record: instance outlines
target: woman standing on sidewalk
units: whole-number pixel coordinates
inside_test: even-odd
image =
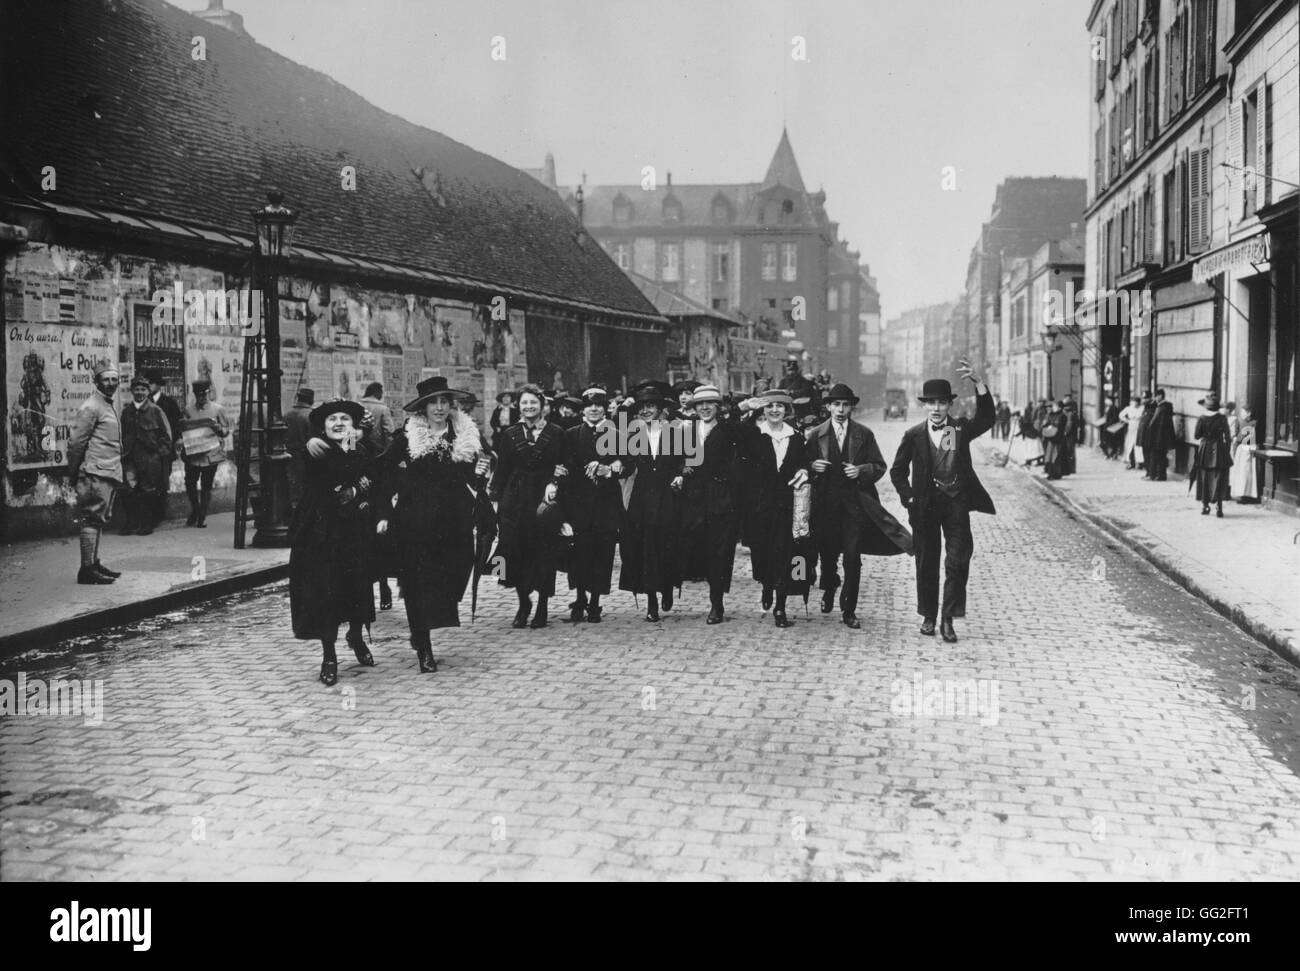
[[[1230,477],[1232,494],[1238,503],[1257,503],[1259,500],[1254,449],[1256,442],[1256,428],[1251,409],[1247,407],[1242,407],[1238,432],[1233,441],[1233,469]]]
[[[746,532],[750,549],[753,578],[762,585],[762,609],[773,607],[774,624],[781,629],[792,626],[786,615],[786,601],[792,585],[792,557],[794,549],[793,518],[795,489],[808,481],[810,460],[804,437],[786,422],[793,413],[793,402],[789,393],[778,389],[761,396],[763,418],[754,430],[747,433],[743,446],[743,478],[747,485],[749,527]],[[802,582],[806,591],[812,564],[808,564]]]
[[[1227,419],[1219,410],[1218,394],[1211,392],[1205,396],[1204,404],[1207,414],[1198,418],[1194,433],[1194,437],[1199,447],[1197,456],[1196,497],[1202,504],[1201,515],[1209,515],[1211,502],[1216,503],[1216,517],[1223,518],[1222,502],[1229,497],[1229,471],[1232,465],[1232,459],[1230,455],[1231,437]]]
[[[1125,422],[1127,427],[1124,437],[1122,458],[1127,461],[1127,468],[1132,469],[1143,462],[1142,451],[1139,442],[1139,427],[1143,412],[1140,398],[1135,395],[1131,397],[1129,405],[1120,413],[1119,420]]]
[[[1065,437],[1069,427],[1068,414],[1062,410],[1059,400],[1053,400],[1050,405],[1050,409],[1041,422],[1039,430],[1043,443],[1044,455],[1044,469],[1048,480],[1056,480],[1062,478],[1064,471],[1064,463],[1066,454]]]
[[[376,533],[395,536],[397,551],[397,574],[407,614],[411,645],[417,655],[420,673],[436,672],[437,664],[432,651],[431,630],[459,626],[458,607],[470,579],[474,560],[474,513],[476,492],[484,487],[484,476],[489,466],[475,422],[458,410],[456,403],[469,397],[469,393],[448,388],[446,378],[438,375],[417,384],[417,398],[403,407],[413,415],[378,462],[382,483]]]
[[[327,686],[336,684],[338,664],[335,649],[339,626],[348,622],[347,642],[362,666],[374,666],[374,660],[365,643],[361,628],[375,620],[371,583],[372,512],[369,498],[374,474],[372,458],[356,446],[365,409],[358,403],[340,399],[317,406],[310,415],[311,425],[324,446],[304,455],[304,493],[293,518],[290,563],[290,600],[293,631],[296,639],[321,640],[323,654],[319,680]]]

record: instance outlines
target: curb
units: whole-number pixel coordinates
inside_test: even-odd
[[[1249,615],[1238,606],[1189,575],[1170,559],[1155,552],[1139,543],[1104,517],[1086,510],[1065,492],[1051,483],[1030,474],[1020,466],[1014,467],[1044,492],[1052,497],[1078,520],[1109,539],[1119,542],[1128,550],[1154,566],[1183,588],[1206,603],[1246,633],[1294,666],[1300,667],[1300,645],[1267,623]],[[985,459],[992,460],[991,445],[985,445]]]
[[[282,580],[289,576],[288,562],[259,568],[214,580],[199,582],[172,589],[160,595],[112,607],[80,614],[62,621],[14,634],[0,636],[0,658],[7,658],[23,652],[68,639],[139,621],[153,616]]]

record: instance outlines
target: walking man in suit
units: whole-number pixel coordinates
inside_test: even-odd
[[[969,516],[971,511],[995,514],[994,504],[975,474],[970,457],[970,442],[991,429],[996,416],[989,388],[973,374],[970,364],[961,360],[958,372],[976,388],[976,413],[972,419],[953,418],[948,414],[955,396],[947,379],[928,379],[919,398],[927,411],[927,420],[905,431],[890,473],[916,534],[917,609],[923,620],[920,633],[931,637],[935,632],[935,619],[940,616],[940,632],[945,643],[957,642],[953,619],[965,616],[967,582],[973,547]],[[942,604],[938,598],[941,541],[946,548]]]
[[[840,600],[843,624],[857,630],[861,625],[856,615],[861,575],[861,555],[889,556],[913,552],[912,535],[881,506],[875,484],[888,469],[871,430],[849,417],[860,399],[844,383],[837,383],[824,398],[831,417],[809,431],[808,438],[812,458],[812,533],[817,539],[821,567],[822,613],[831,613],[839,585],[838,560],[843,557],[844,585]]]

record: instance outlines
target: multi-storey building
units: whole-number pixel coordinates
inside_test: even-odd
[[[904,389],[912,401],[919,394],[926,379],[940,373],[933,368],[934,346],[944,332],[951,333],[952,319],[958,300],[906,310],[888,321],[884,333],[884,343],[888,387]]]
[[[882,399],[887,382],[884,350],[882,344],[880,296],[876,279],[870,272],[869,267],[863,263],[861,270],[861,292],[859,316],[859,367],[861,386],[857,392],[864,402],[875,405]]]
[[[804,372],[827,370],[854,383],[858,367],[858,272],[855,255],[838,238],[838,225],[827,217],[824,191],[807,191],[787,133],[783,132],[764,179],[757,183],[681,185],[664,171],[662,182],[651,173],[640,184],[583,186],[582,217],[586,229],[621,266],[709,308],[738,315],[746,323],[745,336],[758,340],[779,341],[783,332],[793,331],[804,347]],[[577,207],[577,191],[561,189],[572,206]]]
[[[1237,0],[1095,0],[1088,19],[1094,63],[1093,156],[1087,217],[1086,286],[1093,296],[1077,318],[1082,336],[1099,346],[1098,368],[1085,376],[1085,414],[1094,416],[1108,385],[1120,395],[1162,387],[1174,403],[1180,430],[1179,467],[1186,467],[1199,400],[1209,388],[1261,408],[1261,437],[1295,454],[1295,204],[1297,156],[1297,3]]]
[[[1083,369],[1087,357],[1081,344],[1063,326],[1075,294],[1083,290],[1084,266],[1081,234],[1069,239],[1045,243],[1029,257],[1013,258],[1004,262],[1000,299],[1001,357],[998,364],[995,391],[1017,408],[1042,398],[1059,396],[1067,392],[1080,395]]]

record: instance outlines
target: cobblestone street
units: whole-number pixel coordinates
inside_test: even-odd
[[[440,671],[418,676],[400,602],[373,627],[376,668],[359,668],[340,642],[340,682],[331,689],[317,683],[318,645],[291,638],[286,584],[3,663],[0,678],[103,680],[102,724],[71,716],[9,716],[0,721],[0,875],[4,879],[736,879],[763,880],[1036,879],[1296,879],[1300,872],[1300,681],[1295,670],[1149,566],[1088,532],[1015,469],[979,468],[1000,514],[972,517],[975,541],[969,612],[954,646],[918,634],[911,560],[866,559],[858,632],[811,605],[786,632],[762,616],[743,551],[725,625],[705,626],[706,589],[691,585],[660,624],[647,624],[628,593],[610,597],[603,625],[554,623],[544,631],[510,631],[514,599],[485,579],[478,621],[434,642]],[[872,425],[891,459],[904,425]],[[881,494],[895,516],[904,516],[886,479]]]

